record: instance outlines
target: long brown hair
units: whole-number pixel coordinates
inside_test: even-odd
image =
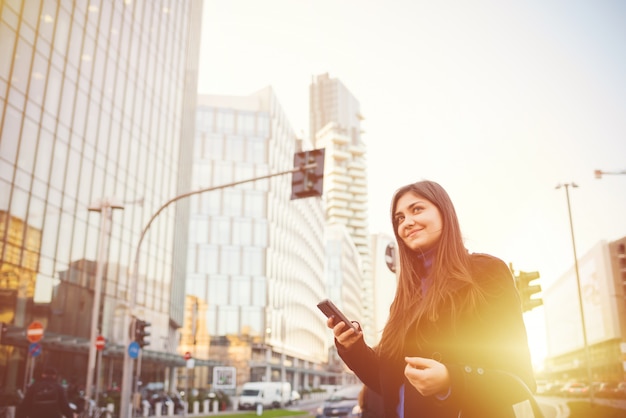
[[[390,308],[389,318],[384,329],[380,344],[381,351],[386,355],[398,358],[402,356],[406,335],[410,328],[423,319],[436,321],[440,312],[440,308],[445,304],[451,312],[453,318],[462,309],[474,307],[481,295],[470,274],[469,254],[464,245],[459,223],[453,204],[447,192],[437,183],[430,181],[421,181],[400,188],[394,194],[391,206],[391,218],[399,252],[399,277],[395,296]],[[398,234],[398,225],[394,215],[398,201],[404,194],[412,192],[429,201],[437,207],[442,219],[442,233],[434,251],[430,276],[432,280],[426,295],[422,295],[421,284],[422,277],[417,273],[418,258],[414,251],[408,248]],[[454,296],[461,287],[469,289],[462,300]],[[457,306],[457,302],[461,302],[461,306]]]

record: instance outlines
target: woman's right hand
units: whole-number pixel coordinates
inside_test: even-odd
[[[335,324],[334,316],[327,319],[327,326],[332,329],[335,338],[342,347],[348,349],[362,337],[362,332],[360,326],[357,322],[352,322],[357,326],[358,330],[357,332],[352,328],[348,326],[342,321]]]

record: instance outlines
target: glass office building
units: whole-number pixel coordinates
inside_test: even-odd
[[[64,372],[69,384],[84,385],[96,275],[103,276],[102,305],[97,307],[99,333],[108,338],[104,354],[102,385],[119,383],[124,330],[121,326],[130,298],[136,298],[136,314],[152,323],[150,345],[145,352],[143,371],[160,380],[164,365],[182,364],[175,352],[178,341],[178,327],[183,323],[188,215],[184,201],[163,211],[150,227],[135,258],[142,229],[165,201],[189,189],[195,101],[202,0],[183,0],[169,3],[142,1],[7,0],[0,2],[0,193],[0,320],[7,325],[0,348],[0,378],[5,388],[21,388],[27,379],[26,363],[51,364]],[[45,327],[38,359],[29,358],[25,329],[36,320]],[[129,269],[138,260],[137,293],[133,295]],[[108,207],[115,207],[109,220],[103,219]],[[151,366],[151,361],[161,361],[159,370]]]
[[[317,387],[320,370],[315,367],[327,360],[326,342],[329,332],[316,305],[325,295],[324,262],[324,216],[320,197],[291,200],[291,173],[200,194],[192,199],[189,244],[187,291],[208,303],[208,331],[211,336],[211,356],[238,367],[237,385],[247,381],[272,380],[286,380],[292,382],[294,387]],[[272,89],[268,87],[248,96],[199,95],[194,154],[193,185],[197,188],[215,187],[280,172],[291,170],[301,141],[297,139]],[[237,356],[232,349],[235,339],[239,344],[237,350],[247,346],[246,355]]]

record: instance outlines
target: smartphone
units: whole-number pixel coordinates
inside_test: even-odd
[[[317,304],[317,306],[328,318],[333,317],[335,318],[335,323],[344,322],[347,326],[352,328],[354,331],[358,331],[356,325],[351,322],[336,306],[332,301],[326,299]]]

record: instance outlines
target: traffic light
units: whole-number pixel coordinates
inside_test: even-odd
[[[143,320],[137,319],[135,323],[135,341],[143,348],[151,343],[145,338],[151,335],[148,329],[151,325],[149,322]]]
[[[395,273],[396,271],[396,263],[397,265],[396,252],[395,243],[391,242],[386,246],[385,253],[385,258],[386,264],[390,271]]]
[[[520,271],[515,277],[518,290],[521,298],[522,306],[522,311],[527,312],[544,304],[541,298],[531,298],[535,294],[541,292],[541,286],[538,284],[531,284],[531,282],[539,278],[540,276],[539,272],[526,272]]]
[[[0,324],[0,343],[4,343],[7,337],[9,329],[9,325],[3,322],[1,323]]]
[[[291,200],[302,198],[322,195],[323,191],[324,163],[325,148],[308,151],[299,152],[294,154],[294,169],[301,169],[292,173],[292,189]]]

